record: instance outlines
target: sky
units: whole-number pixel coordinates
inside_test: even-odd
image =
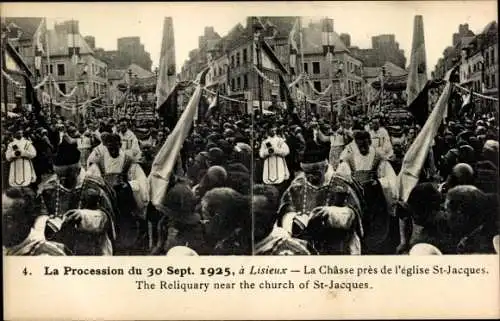
[[[219,2],[201,3],[189,2],[167,3],[154,2],[98,3],[1,3],[2,15],[9,17],[36,16],[47,17],[49,27],[56,22],[73,19],[79,20],[80,32],[83,36],[92,35],[96,40],[96,46],[109,50],[116,50],[117,37],[138,36],[153,60],[153,69],[158,65],[161,46],[163,19],[166,15],[173,17],[176,53],[177,73],[187,58],[190,50],[197,48],[198,38],[203,32],[205,26],[211,26],[223,37],[238,23],[245,25],[247,16],[263,15],[270,16],[287,16],[328,17],[334,19],[334,28],[337,33],[349,33],[351,37],[351,45],[366,48],[371,48],[371,37],[380,34],[394,34],[409,62],[411,49],[414,15],[423,15],[428,74],[430,74],[445,48],[451,44],[453,33],[458,31],[458,24],[468,23],[471,30],[477,34],[490,22],[497,19],[497,1],[472,1],[395,1],[351,2],[347,1],[323,2]]]

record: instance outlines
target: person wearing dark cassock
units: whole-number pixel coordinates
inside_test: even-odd
[[[305,149],[305,140],[302,134],[302,131],[300,127],[294,124],[290,129],[290,133],[287,138],[286,142],[289,147],[290,151],[289,155],[286,157],[287,165],[291,173],[293,179],[301,170],[300,166],[300,162],[304,153]]]
[[[107,184],[112,187],[116,194],[118,202],[118,215],[116,218],[116,224],[118,233],[117,248],[119,252],[126,249],[130,249],[135,247],[138,236],[138,226],[141,220],[145,219],[147,205],[149,201],[149,187],[147,179],[141,167],[132,156],[122,150],[120,136],[116,134],[110,134],[108,138],[103,141],[105,147],[100,154],[94,154],[95,158],[89,158],[89,162],[90,166],[87,172],[88,175],[93,176],[102,177]]]
[[[268,185],[254,185],[252,196],[252,209],[254,224],[254,255],[311,255],[307,247],[307,242],[294,238],[284,229],[276,225],[277,219],[277,212],[279,204],[279,192],[275,187]]]
[[[337,170],[337,174],[347,179],[358,182],[362,187],[367,207],[363,214],[363,227],[365,231],[364,246],[365,252],[371,253],[384,254],[383,252],[388,252],[392,253],[399,242],[395,237],[399,238],[399,234],[395,229],[398,224],[396,219],[393,214],[392,208],[397,177],[389,161],[372,146],[372,138],[366,130],[354,130],[354,143],[347,152],[342,155],[342,161]]]
[[[63,244],[46,240],[45,235],[39,231],[35,230],[35,219],[39,215],[35,200],[36,195],[31,189],[23,187],[10,187],[5,190],[2,195],[2,224],[3,254],[9,256],[38,256],[42,255],[57,256],[63,256],[67,255],[69,251]]]
[[[26,187],[36,182],[37,178],[34,167],[33,166],[32,159],[36,157],[37,153],[31,141],[25,138],[22,131],[18,130],[14,135],[13,141],[8,144],[5,156],[7,161],[10,162],[9,181],[9,185],[13,187],[18,186]]]
[[[37,180],[35,184],[39,185],[38,184],[46,179],[53,174],[53,168],[54,148],[51,144],[49,139],[47,130],[43,128],[38,128],[34,134],[33,141],[33,145],[37,153],[37,154],[33,160],[33,165],[35,172],[37,176]]]
[[[347,254],[354,255],[361,254],[361,239],[363,235],[363,228],[361,222],[361,218],[363,207],[362,192],[359,185],[335,174],[322,150],[310,147],[305,152],[301,166],[304,174],[295,178],[282,196],[278,212],[278,226],[281,227],[294,237],[308,241],[309,246],[323,254]],[[325,238],[328,233],[332,237]],[[329,232],[325,233],[324,226]]]
[[[37,201],[41,208],[40,214],[35,225],[38,232],[44,234],[48,240],[59,242],[67,246],[73,255],[113,255],[114,251],[115,231],[116,199],[113,192],[102,178],[85,175],[80,166],[80,153],[75,142],[70,144],[67,140],[63,140],[54,161],[54,168],[55,174],[46,181],[41,183],[38,188]]]

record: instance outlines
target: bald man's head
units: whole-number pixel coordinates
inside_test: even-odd
[[[448,178],[448,183],[449,189],[459,185],[472,185],[474,181],[474,172],[473,168],[469,164],[463,163],[459,163],[454,166]]]

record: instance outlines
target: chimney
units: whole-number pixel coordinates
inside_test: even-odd
[[[214,34],[215,33],[214,31],[214,27],[210,26],[206,27],[204,29],[204,35],[206,36],[210,36]]]
[[[340,36],[340,38],[342,41],[348,48],[351,47],[351,39],[349,34],[343,33]]]
[[[91,36],[87,36],[85,37],[84,38],[85,42],[89,45],[90,48],[94,50],[95,48],[95,37]]]

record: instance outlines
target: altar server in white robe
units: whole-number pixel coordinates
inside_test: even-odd
[[[277,135],[277,128],[273,127],[270,131],[270,135],[262,142],[259,152],[260,157],[264,159],[263,170],[263,180],[264,184],[273,185],[278,185],[289,179],[290,175],[285,158],[290,152],[289,148],[285,140]]]
[[[141,151],[138,138],[136,136],[128,127],[128,121],[125,119],[121,119],[119,124],[118,133],[121,139],[121,147],[123,151],[127,151],[132,156],[133,156],[136,161],[138,161],[142,158]]]
[[[36,174],[31,160],[37,155],[36,150],[31,142],[23,136],[23,131],[17,131],[12,142],[8,144],[6,152],[6,160],[10,162],[9,181],[9,185],[13,187],[25,187],[30,185],[36,181]]]
[[[389,160],[393,158],[394,154],[390,136],[388,132],[384,127],[380,126],[380,118],[374,117],[371,122],[369,132],[372,142],[372,146],[385,158]]]

